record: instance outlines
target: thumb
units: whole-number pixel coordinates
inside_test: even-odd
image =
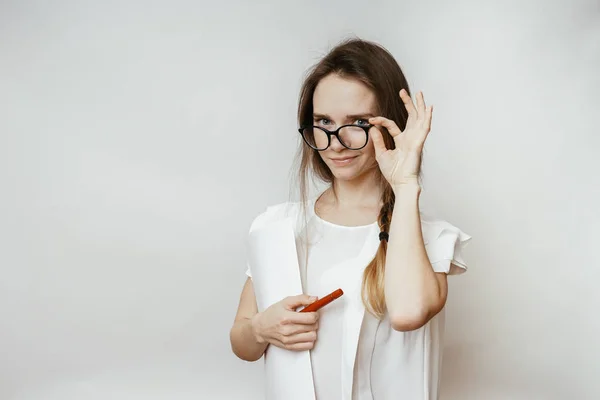
[[[317,300],[317,296],[311,296],[304,294],[288,297],[284,303],[285,307],[291,310],[294,310],[299,307],[308,305]]]
[[[372,139],[375,152],[376,159],[380,160],[379,159],[382,154],[387,151],[387,150],[381,131],[376,127],[378,126],[373,126],[369,131]]]

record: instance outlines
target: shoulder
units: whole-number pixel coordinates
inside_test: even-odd
[[[301,213],[301,202],[292,202],[288,201],[286,202],[276,203],[268,206],[259,213],[255,215],[250,227],[250,232],[259,229],[268,225],[282,220],[283,219],[293,217],[291,218],[297,219]]]
[[[423,237],[425,244],[431,243],[446,235],[455,236],[460,242],[468,242],[472,237],[456,226],[446,220],[424,213],[420,213]]]

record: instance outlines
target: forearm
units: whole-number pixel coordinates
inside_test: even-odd
[[[394,189],[396,197],[389,234],[389,238],[386,255],[385,276],[385,297],[387,309],[392,323],[397,330],[409,330],[416,329],[423,325],[431,316],[439,302],[441,291],[440,285],[432,268],[423,241],[419,208],[420,187],[416,183],[401,186]]]
[[[230,340],[233,352],[241,359],[248,361],[255,361],[261,358],[268,345],[268,342],[263,342],[258,340],[253,327],[253,320],[249,318],[243,318],[236,320],[230,332]]]

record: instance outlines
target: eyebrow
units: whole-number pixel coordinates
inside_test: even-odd
[[[376,116],[375,115],[369,112],[365,112],[365,113],[346,115],[346,120],[365,119],[372,117]],[[313,119],[318,119],[323,118],[332,119],[329,115],[325,114],[317,113],[313,113]]]

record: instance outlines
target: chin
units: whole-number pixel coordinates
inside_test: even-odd
[[[328,165],[335,179],[342,181],[352,181],[363,176],[371,174],[379,168],[376,163],[372,165],[370,164],[361,164],[363,163],[352,166],[343,167],[332,165]]]
[[[342,168],[334,166],[330,166],[330,170],[331,170],[335,178],[342,181],[351,181],[362,175],[363,171],[357,168]]]

